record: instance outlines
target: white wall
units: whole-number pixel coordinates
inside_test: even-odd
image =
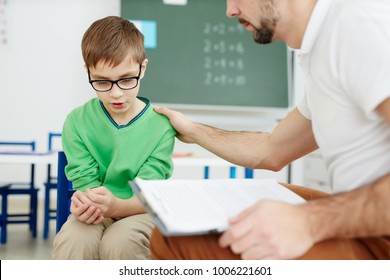
[[[47,146],[47,132],[52,131],[61,131],[63,121],[68,111],[95,95],[87,82],[87,77],[83,65],[80,46],[82,36],[87,27],[95,20],[106,15],[119,14],[119,0],[14,0],[7,1],[8,37],[8,44],[0,47],[0,101],[0,139],[36,139],[38,150],[45,150]]]
[[[47,137],[49,131],[60,132],[67,113],[73,108],[83,103],[95,95],[94,91],[89,86],[81,54],[81,37],[90,24],[97,19],[109,15],[119,15],[119,0],[12,0],[7,2],[6,11],[8,44],[0,47],[0,140],[37,140],[37,150],[44,152],[47,148]],[[37,166],[38,182],[43,181],[45,167]]]

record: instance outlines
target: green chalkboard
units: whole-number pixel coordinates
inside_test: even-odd
[[[267,107],[278,108],[288,108],[288,99],[287,48],[285,44],[278,42],[267,45],[261,45],[254,43],[252,34],[239,25],[236,19],[230,19],[226,17],[226,0],[187,0],[185,5],[166,5],[163,0],[121,0],[121,16],[135,22],[145,36],[146,55],[149,60],[148,68],[145,77],[142,81],[139,95],[147,97],[154,103],[198,105]]]

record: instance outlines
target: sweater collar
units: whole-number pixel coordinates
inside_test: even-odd
[[[119,129],[128,127],[129,126],[136,121],[147,111],[150,106],[150,102],[147,98],[143,97],[136,97],[145,103],[146,105],[140,113],[131,120],[125,125],[119,125],[115,122],[107,111],[102,102],[99,99],[99,103],[105,114],[110,121],[115,127]]]

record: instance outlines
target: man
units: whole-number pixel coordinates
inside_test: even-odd
[[[333,195],[322,197],[308,189],[290,188],[307,198],[316,198],[303,205],[296,206],[272,201],[261,201],[231,220],[231,228],[220,236],[214,235],[164,238],[157,230],[153,232],[151,240],[152,258],[207,259],[370,259],[377,258],[390,259],[390,40],[390,1],[383,0],[227,0],[227,15],[235,18],[252,33],[256,42],[266,44],[275,41],[283,41],[291,47],[300,50],[300,62],[305,75],[305,96],[301,103],[281,121],[271,134],[248,132],[230,132],[189,121],[180,113],[164,108],[155,108],[156,111],[167,116],[178,133],[177,138],[188,143],[196,143],[225,159],[236,164],[252,168],[279,170],[294,160],[320,148],[327,166],[333,189]]]

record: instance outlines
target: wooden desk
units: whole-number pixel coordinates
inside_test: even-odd
[[[237,168],[244,168],[244,178],[253,178],[254,174],[253,175],[253,170],[246,168],[238,166],[225,160],[221,158],[215,157],[173,157],[174,167],[203,167],[203,178],[206,179],[210,178],[210,167],[229,167],[229,178],[237,178]]]
[[[31,153],[18,153],[4,152],[0,152],[0,164],[53,164],[57,162],[57,152],[45,153],[37,153],[39,152]]]
[[[45,165],[57,163],[57,152],[44,153],[34,152],[25,152],[21,153],[15,152],[5,152],[1,151],[0,154],[0,165],[13,165],[28,164],[41,164]],[[35,172],[33,172],[31,180],[35,185]],[[1,166],[0,167],[0,172],[2,168]]]
[[[173,161],[175,165],[180,166],[232,166],[230,167],[237,166],[233,164],[220,158],[214,157],[206,157],[208,158],[202,157],[173,157]]]
[[[0,152],[0,164],[8,164],[12,163],[23,164],[52,164],[57,163],[57,152],[45,153],[16,153]],[[220,158],[214,157],[178,157],[174,157],[173,160],[174,164],[180,166],[236,166],[231,163]]]

